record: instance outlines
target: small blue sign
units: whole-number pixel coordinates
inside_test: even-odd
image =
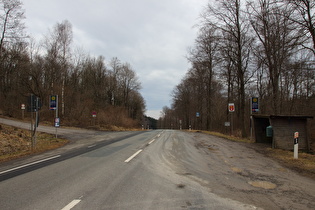
[[[196,117],[200,117],[200,113],[198,112],[196,112]]]

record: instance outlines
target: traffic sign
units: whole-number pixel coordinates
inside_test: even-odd
[[[55,127],[60,127],[60,118],[55,118]]]
[[[31,94],[28,98],[28,102],[27,111],[30,112],[37,112],[41,109],[41,105],[40,98],[33,94]]]
[[[235,111],[235,107],[234,103],[230,103],[229,102],[228,107],[229,112],[234,112]]]
[[[24,110],[25,110],[25,104],[21,104],[21,109]]]
[[[259,110],[259,101],[258,97],[252,97],[251,99],[251,103],[252,113],[258,112]]]
[[[92,113],[92,117],[94,117],[95,119],[96,115],[96,111],[93,111]]]
[[[58,101],[58,95],[51,95],[50,98],[50,110],[56,110],[57,109]]]

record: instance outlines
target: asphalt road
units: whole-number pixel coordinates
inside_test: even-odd
[[[165,131],[156,130],[143,132],[118,134],[110,134],[113,138],[107,139],[108,133],[98,133],[94,139],[102,139],[90,144],[76,146],[67,150],[56,150],[50,157],[46,156],[33,162],[24,160],[24,165],[0,166],[0,176],[10,172],[19,174],[0,182],[0,209],[87,209],[314,209],[315,203],[315,181],[304,177],[281,166],[276,162],[256,152],[245,144],[237,143],[223,139],[202,134],[169,130]],[[66,155],[76,150],[75,155]],[[23,172],[24,167],[32,167]],[[36,168],[37,163],[42,166]]]

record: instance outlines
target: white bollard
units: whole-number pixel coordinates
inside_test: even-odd
[[[294,159],[298,159],[298,144],[295,144],[294,147]]]
[[[296,132],[294,134],[294,159],[298,159],[298,140],[299,134],[300,133]]]

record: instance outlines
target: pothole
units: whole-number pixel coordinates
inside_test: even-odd
[[[185,184],[177,184],[177,188],[185,188]]]
[[[233,172],[240,173],[244,170],[241,169],[236,167],[233,167],[231,168]]]
[[[265,189],[274,189],[278,186],[277,185],[270,182],[264,181],[249,181],[248,183],[253,186],[256,187],[257,187]]]

